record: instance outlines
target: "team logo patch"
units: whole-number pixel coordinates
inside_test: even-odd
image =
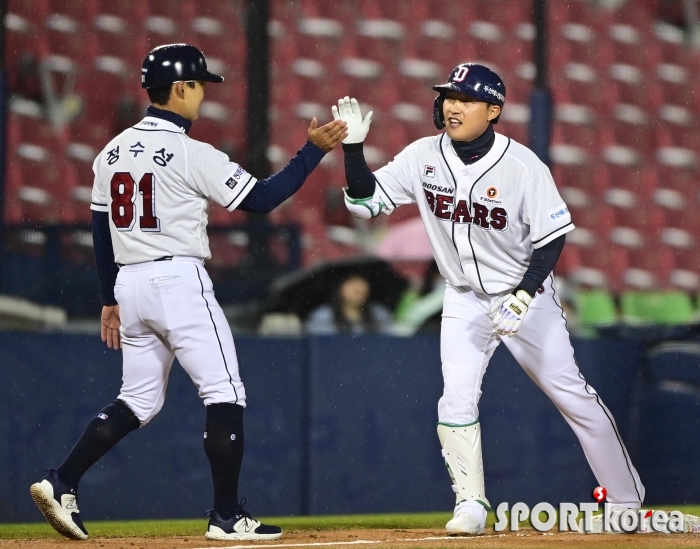
[[[232,190],[234,190],[234,189],[238,183],[233,177],[230,177],[224,184]]]
[[[435,167],[426,165],[424,168],[424,176],[434,178],[435,174]]]
[[[493,186],[486,188],[486,193],[485,193],[488,198],[494,199],[498,197],[499,192],[497,188]]]

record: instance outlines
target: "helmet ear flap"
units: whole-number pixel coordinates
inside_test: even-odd
[[[445,124],[443,110],[443,106],[445,98],[445,94],[441,93],[434,99],[433,114],[433,121],[436,129],[441,130],[445,128]]]

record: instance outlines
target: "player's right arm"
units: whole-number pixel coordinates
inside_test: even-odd
[[[335,120],[344,120],[348,125],[348,136],[343,141],[344,160],[347,186],[344,190],[346,208],[358,218],[369,219],[377,216],[383,212],[389,213],[399,205],[411,203],[415,201],[410,184],[411,159],[409,154],[405,151],[400,154],[388,165],[373,173],[367,164],[364,154],[363,142],[368,132],[372,117],[371,110],[363,119],[358,101],[347,97],[338,101],[338,106],[331,107]]]
[[[257,213],[268,213],[297,192],[327,152],[331,151],[346,135],[344,121],[334,121],[319,128],[315,117],[309,127],[307,134],[308,140],[284,168],[266,179],[258,180],[237,164],[230,161],[225,154],[204,143],[195,142],[192,152],[188,180],[205,196],[231,211],[235,209]]]

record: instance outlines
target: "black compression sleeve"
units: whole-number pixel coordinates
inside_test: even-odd
[[[363,151],[363,143],[343,145],[346,180],[348,185],[347,194],[352,198],[364,198],[373,197],[375,190],[375,179],[373,174],[366,162]]]
[[[94,252],[102,300],[104,306],[109,306],[117,304],[114,294],[114,287],[118,272],[118,267],[115,260],[109,225],[109,214],[105,212],[92,211],[92,229]]]
[[[253,188],[237,208],[244,211],[256,213],[268,213],[299,190],[308,176],[322,160],[325,154],[322,149],[311,143],[307,142],[283,169],[264,180],[256,182]]]
[[[530,296],[534,296],[536,292],[553,269],[556,264],[564,246],[565,240],[565,235],[562,235],[540,248],[534,250],[529,266],[524,275],[522,280],[514,292],[520,289],[525,290]]]

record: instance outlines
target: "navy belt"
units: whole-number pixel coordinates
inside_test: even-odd
[[[167,261],[171,261],[173,258],[173,256],[165,256],[152,260],[154,262]],[[125,264],[121,264],[117,263],[118,266],[121,267],[125,266]]]

